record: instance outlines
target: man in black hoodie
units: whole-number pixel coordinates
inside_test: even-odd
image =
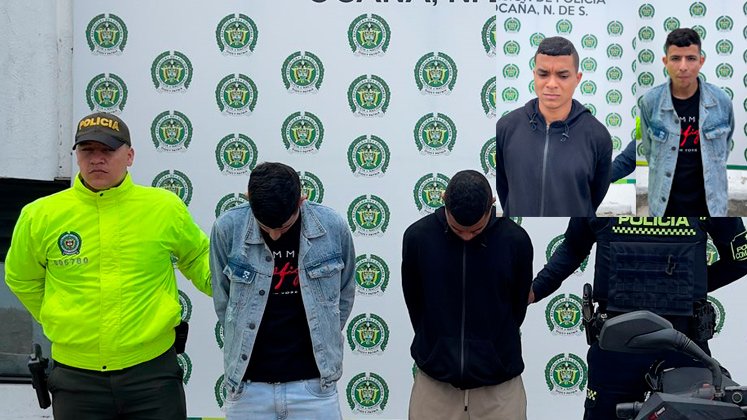
[[[404,296],[415,334],[410,353],[418,366],[409,406],[409,419],[526,419],[526,396],[520,375],[524,369],[519,330],[525,316],[532,273],[533,248],[529,237],[523,229],[508,218],[496,218],[491,188],[486,178],[478,172],[466,169],[452,176],[444,194],[444,207],[412,224],[405,232],[403,242],[402,281]]]
[[[496,124],[496,186],[504,216],[594,216],[609,187],[612,146],[610,133],[582,104],[571,98],[582,76],[578,71],[579,57],[572,43],[563,37],[549,37],[541,42],[535,54],[534,80],[537,97],[501,118]]]

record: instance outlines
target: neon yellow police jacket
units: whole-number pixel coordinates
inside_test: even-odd
[[[24,207],[15,228],[5,264],[5,279],[8,286],[41,325],[52,344],[52,357],[60,363],[89,370],[106,371],[122,369],[153,359],[168,350],[175,341],[174,327],[180,323],[181,315],[177,286],[171,255],[176,256],[178,269],[203,292],[211,296],[208,238],[195,223],[179,197],[163,189],[134,185],[128,172],[121,185],[95,193],[85,187],[77,176],[71,188],[33,202]]]

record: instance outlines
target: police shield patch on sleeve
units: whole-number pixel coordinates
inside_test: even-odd
[[[738,234],[731,243],[732,254],[735,261],[747,261],[747,231]]]

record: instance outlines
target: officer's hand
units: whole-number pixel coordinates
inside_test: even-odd
[[[530,288],[529,294],[528,297],[528,302],[526,303],[530,304],[534,303],[535,299],[535,296],[532,289]]]

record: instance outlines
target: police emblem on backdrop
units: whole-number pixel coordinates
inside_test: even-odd
[[[177,354],[177,362],[183,372],[183,385],[187,385],[191,377],[192,371],[192,362],[190,358],[187,353]]]
[[[449,94],[453,91],[457,78],[457,67],[454,61],[446,54],[439,52],[427,53],[419,59],[415,67],[415,79],[417,87],[423,94]]]
[[[540,32],[536,32],[531,35],[530,36],[529,40],[532,47],[538,47],[541,42],[545,39],[545,35]]]
[[[348,29],[348,41],[352,50],[356,55],[371,56],[381,56],[385,54],[389,46],[391,35],[391,31],[389,25],[381,16],[374,14],[364,14],[355,18],[351,23]]]
[[[371,177],[376,176],[380,177],[384,175],[389,165],[390,155],[389,149],[385,141],[379,137],[374,135],[364,135],[354,139],[348,149],[348,163],[351,170],[355,176]]]
[[[152,182],[152,187],[162,188],[172,192],[178,196],[186,205],[189,205],[192,197],[193,189],[192,184],[188,176],[182,172],[177,170],[165,170],[157,175]]]
[[[217,380],[214,389],[214,395],[219,408],[223,408],[227,397],[227,390],[225,384],[224,375],[222,374]]]
[[[314,113],[301,111],[293,113],[285,119],[281,129],[281,135],[285,148],[291,152],[304,153],[314,153],[318,151],[324,139],[324,127],[320,119]]]
[[[438,113],[427,114],[420,118],[416,124],[413,133],[418,150],[423,154],[428,155],[435,155],[450,154],[456,142],[457,134],[457,130],[455,125],[451,118],[444,114]]]
[[[189,86],[191,82],[193,73],[193,68],[190,60],[182,53],[178,51],[165,51],[156,57],[151,67],[151,77],[155,87],[160,92],[184,92]]]
[[[178,111],[164,111],[155,117],[151,125],[151,138],[155,147],[159,151],[186,151],[192,139],[192,135],[193,131],[191,122],[186,115]]]
[[[215,212],[216,219],[218,217],[226,211],[232,208],[243,204],[248,203],[248,199],[246,195],[242,193],[231,193],[224,196],[220,199],[216,205]]]
[[[496,77],[494,76],[487,80],[483,86],[481,92],[481,101],[483,109],[487,117],[491,118],[495,117],[497,112],[496,108],[497,92],[497,86]]]
[[[348,208],[348,222],[353,233],[357,235],[368,236],[381,236],[387,229],[389,222],[390,214],[388,206],[382,199],[375,195],[362,195],[354,199]]]
[[[383,116],[387,109],[389,104],[391,93],[389,88],[385,81],[376,75],[362,75],[355,79],[351,84],[348,90],[348,101],[352,112],[357,116],[371,117],[376,116]]]
[[[86,98],[90,110],[94,112],[106,112],[116,114],[123,110],[127,100],[128,91],[125,83],[118,75],[111,73],[101,73],[93,78],[88,84],[86,90]]]
[[[608,23],[607,28],[608,35],[612,36],[613,37],[617,37],[622,35],[624,31],[624,27],[622,23],[618,21],[612,21]]]
[[[558,35],[568,35],[572,32],[573,28],[573,25],[570,20],[564,19],[560,19],[562,20],[557,21],[556,26],[555,24],[556,31]]]
[[[655,10],[654,6],[648,3],[641,5],[638,10],[638,14],[641,19],[651,19],[653,18],[655,14]]]
[[[494,177],[496,174],[496,137],[492,137],[492,138],[485,142],[481,149],[480,154],[480,162],[484,173],[490,177]]]
[[[178,294],[179,302],[181,309],[181,320],[185,322],[189,322],[191,318],[192,312],[192,307],[193,309],[192,303],[189,297],[186,293],[181,290],[178,290]]]
[[[582,323],[582,299],[574,294],[562,294],[556,296],[547,303],[545,311],[546,320],[548,327],[553,334],[558,335],[575,335],[581,333],[584,329]]]
[[[511,57],[515,57],[519,55],[520,51],[520,45],[517,41],[513,40],[509,40],[504,43],[503,48],[503,52],[505,56]]]
[[[714,308],[715,314],[716,323],[714,331],[714,337],[718,336],[723,329],[725,323],[726,317],[726,313],[725,308],[721,302],[716,298],[710,295],[706,297],[709,303],[710,302]]]
[[[86,29],[86,39],[89,48],[92,53],[102,55],[106,55],[111,54],[120,55],[123,51],[126,45],[128,34],[127,28],[124,22],[118,16],[108,13],[98,15],[90,21]]]
[[[594,50],[597,48],[598,44],[598,40],[596,36],[592,34],[586,34],[582,37],[581,41],[581,45],[582,49],[587,50]]]
[[[497,33],[496,16],[494,15],[487,20],[483,26],[481,34],[482,36],[482,42],[486,53],[489,57],[493,57],[496,55],[497,41]]]
[[[316,93],[321,86],[324,75],[324,67],[321,61],[317,56],[310,52],[299,51],[290,55],[284,62],[281,70],[283,82],[288,91],[294,93]]]
[[[385,291],[389,283],[390,275],[388,266],[384,260],[378,256],[373,254],[366,254],[356,256],[355,269],[356,292],[360,295],[382,295]]]
[[[223,349],[224,345],[224,329],[220,321],[217,321],[214,330],[214,335],[217,343],[220,349]]]
[[[305,171],[298,172],[301,184],[301,192],[309,201],[321,204],[323,202],[324,194],[324,187],[322,181],[313,173]]]
[[[216,88],[215,94],[218,107],[223,114],[236,116],[243,115],[250,115],[253,111],[256,105],[258,97],[258,91],[256,86],[250,78],[242,74],[233,74],[225,77],[221,80]]]
[[[255,23],[252,19],[243,14],[231,14],[224,17],[218,24],[216,30],[216,40],[220,51],[225,55],[239,56],[242,55],[250,55],[254,50],[257,43],[259,32]]]
[[[445,175],[438,173],[424,175],[417,181],[413,189],[413,196],[419,212],[423,215],[433,213],[435,210],[444,205],[443,199],[443,195],[449,182],[450,178]]]
[[[557,249],[562,243],[565,239],[564,235],[562,234],[552,239],[549,243],[546,249],[546,261],[548,262]],[[587,256],[576,271],[575,270],[574,274],[580,276],[586,270],[589,260],[589,256]]]
[[[389,338],[389,329],[386,323],[382,318],[375,314],[367,314],[363,313],[353,317],[349,322],[347,330],[347,338],[349,346],[354,353],[363,354],[381,354],[386,348]]]
[[[545,378],[548,387],[552,394],[568,395],[572,395],[580,393],[584,390],[588,379],[588,368],[583,359],[576,355],[571,353],[562,353],[555,356],[546,364],[545,373]]]
[[[217,143],[215,154],[217,164],[219,169],[223,174],[230,175],[241,175],[247,173],[253,169],[257,162],[258,151],[254,141],[246,135],[238,133],[234,133],[224,137]]]
[[[701,2],[693,2],[690,7],[689,10],[691,17],[700,18],[704,17],[707,13],[707,9],[705,4]]]
[[[364,414],[372,414],[381,413],[385,408],[388,401],[389,393],[389,389],[385,380],[377,374],[372,372],[366,372],[355,375],[348,383],[346,389],[346,393],[348,404],[353,412]]]

